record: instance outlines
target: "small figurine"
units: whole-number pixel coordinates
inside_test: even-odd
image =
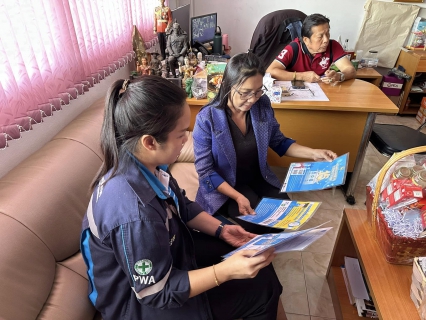
[[[168,73],[167,69],[166,60],[161,60],[161,77],[166,78],[168,77]]]
[[[144,56],[141,60],[141,64],[140,65],[138,61],[137,64],[137,70],[140,75],[150,75],[151,73],[151,69],[147,62],[147,60]]]
[[[185,64],[183,66],[179,64],[179,70],[182,75],[183,73],[183,81],[184,81],[188,78],[192,77],[196,68],[195,68],[190,65],[190,61],[188,57],[186,57],[184,58],[184,62]]]
[[[167,37],[167,49],[169,53],[169,57],[168,60],[171,72],[175,78],[176,76],[176,69],[179,68],[178,63],[179,61],[183,66],[184,62],[184,56],[186,55],[188,48],[188,41],[186,32],[182,31],[182,30],[178,22],[175,20],[173,27]]]
[[[150,64],[151,71],[151,75],[161,75],[161,69],[160,67],[160,72],[158,72],[160,65],[160,60],[157,59],[157,54],[153,54],[152,57]]]
[[[193,97],[192,90],[192,84],[194,79],[192,77],[185,79],[185,90],[187,94],[188,99]]]
[[[158,55],[157,59],[159,62],[158,66],[157,71],[156,70],[157,75],[162,76],[162,65],[163,57],[160,55]]]
[[[189,60],[189,64],[193,67],[196,67],[198,63],[197,56],[192,51],[192,49],[190,49],[187,56]]]
[[[197,54],[197,58],[199,65],[203,60],[202,53],[200,52],[198,52]]]

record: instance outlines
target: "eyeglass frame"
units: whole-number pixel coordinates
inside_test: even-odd
[[[263,85],[261,89],[255,92],[246,93],[242,93],[237,89],[234,87],[233,89],[239,94],[241,99],[245,101],[246,101],[253,97],[253,96],[257,99],[258,99],[264,95],[265,95],[268,90],[264,85]],[[259,92],[262,92],[262,94],[258,97],[255,95]],[[247,98],[243,98],[243,95],[248,95]]]

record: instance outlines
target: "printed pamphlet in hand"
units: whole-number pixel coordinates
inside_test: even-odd
[[[345,182],[349,156],[349,152],[329,162],[311,162],[291,163],[287,176],[281,189],[281,192],[296,192],[321,190],[337,186],[343,185]]]
[[[261,200],[254,210],[256,214],[252,215],[238,216],[239,219],[249,222],[265,226],[284,229],[297,230],[302,225],[309,220],[321,204],[321,202],[308,202],[294,201],[270,198],[263,198]]]
[[[274,253],[278,253],[290,251],[300,251],[306,248],[321,237],[333,227],[322,228],[318,228],[330,221],[326,222],[313,228],[300,231],[290,232],[286,232],[275,234],[269,234],[259,235],[237,249],[223,256],[225,260],[237,252],[243,250],[248,250],[252,249],[259,250],[251,257],[256,256],[272,247],[276,248]]]

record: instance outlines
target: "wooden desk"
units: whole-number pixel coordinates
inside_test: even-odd
[[[363,69],[358,69],[356,75],[356,79],[364,80],[365,81],[370,82],[379,87],[380,84],[382,79],[382,75],[373,68],[361,68]]]
[[[375,119],[377,113],[397,113],[398,109],[376,85],[360,80],[354,79],[346,81],[335,86],[331,86],[327,84],[319,84],[330,101],[286,101],[273,105],[277,121],[280,123],[282,132],[287,136],[296,140],[299,144],[315,148],[334,150],[338,155],[350,152],[348,171],[352,173],[346,192],[347,201],[352,204],[356,202],[353,195],[364,158],[369,139]],[[268,164],[275,166],[288,167],[291,162],[306,161],[306,159],[301,159],[285,157],[281,158],[269,149],[268,158]],[[191,108],[191,130],[195,121],[195,117],[201,107],[207,104],[207,100],[197,100],[193,98],[187,100]]]
[[[387,320],[420,320],[419,316],[410,296],[412,266],[396,265],[387,263],[379,246],[372,234],[366,210],[344,209],[343,218],[339,230],[327,273],[327,277],[335,311],[336,319],[350,319],[356,320],[360,319],[354,306],[350,305],[342,273],[340,266],[344,264],[344,256],[358,258],[380,319]]]

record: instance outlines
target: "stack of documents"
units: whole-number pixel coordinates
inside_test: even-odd
[[[332,227],[324,228],[318,228],[326,223],[324,223],[316,227],[300,231],[284,233],[259,235],[237,249],[223,256],[224,260],[241,250],[248,250],[252,249],[259,250],[252,256],[256,256],[274,246],[276,254],[277,253],[292,251],[300,251],[306,248],[325,234]]]
[[[312,217],[321,204],[320,202],[294,201],[270,198],[263,198],[254,210],[256,214],[239,216],[236,218],[252,223],[264,226],[283,229],[285,233],[259,235],[244,245],[224,256],[224,259],[241,250],[246,249],[258,249],[256,255],[267,250],[268,248],[275,247],[275,252],[298,251],[303,250],[328,232],[332,228],[320,228],[323,224],[316,227],[300,231],[296,231]],[[329,162],[314,162],[292,163],[286,178],[280,192],[292,192],[318,190],[329,188],[344,184],[346,176],[349,154],[347,153]],[[350,303],[355,303],[356,296],[353,297]]]
[[[368,292],[361,270],[358,259],[355,258],[345,257],[345,265],[341,267],[350,302],[353,306],[355,303],[357,310],[359,317],[375,318],[379,318],[373,302]]]

